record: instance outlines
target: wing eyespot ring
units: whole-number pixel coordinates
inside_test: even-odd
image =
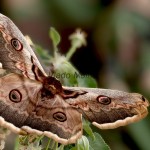
[[[11,39],[11,44],[16,51],[21,51],[23,49],[23,45],[22,44],[18,39],[14,38]]]
[[[101,104],[105,105],[109,105],[111,102],[111,98],[108,97],[103,95],[101,95],[97,97],[97,101]]]
[[[67,117],[65,113],[61,112],[57,112],[53,114],[53,118],[58,121],[63,122],[65,122],[67,119]]]
[[[19,90],[15,89],[14,89],[10,91],[9,95],[9,99],[13,102],[17,103],[21,102],[22,98],[22,95]]]

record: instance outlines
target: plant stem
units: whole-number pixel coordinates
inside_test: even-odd
[[[76,50],[76,46],[74,44],[69,50],[67,54],[66,55],[66,60],[69,61],[71,57],[72,57]]]
[[[45,150],[48,150],[49,148],[49,144],[50,146],[51,139],[49,137],[48,143]]]

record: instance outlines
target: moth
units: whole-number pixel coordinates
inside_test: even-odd
[[[20,31],[12,21],[4,15],[0,14],[0,61],[7,74],[1,75],[0,80],[0,126],[5,127],[18,134],[31,134],[44,135],[53,139],[63,144],[68,144],[75,143],[82,135],[82,117],[87,119],[95,126],[101,129],[111,129],[126,125],[140,120],[145,117],[148,113],[147,107],[149,106],[148,100],[140,94],[134,93],[129,93],[121,91],[108,89],[92,88],[68,87],[64,87],[56,78],[47,75],[39,62],[32,49]]]

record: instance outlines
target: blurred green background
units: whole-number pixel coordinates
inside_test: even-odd
[[[0,12],[10,17],[25,35],[27,34],[32,38],[33,42],[38,44],[47,49],[51,50],[52,44],[48,36],[49,27],[52,26],[56,28],[61,35],[62,39],[59,49],[62,54],[66,53],[70,45],[70,42],[67,37],[77,28],[83,29],[87,34],[87,46],[79,49],[74,55],[71,60],[78,70],[83,74],[91,74],[98,82],[99,87],[117,89],[132,92],[137,92],[141,93],[150,100],[150,1],[146,0],[90,0],[0,0]],[[108,145],[110,146],[112,150],[150,150],[150,116],[138,123],[112,130],[103,131],[98,130]]]

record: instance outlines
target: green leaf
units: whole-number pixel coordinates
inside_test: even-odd
[[[61,38],[59,34],[56,30],[55,28],[51,27],[49,33],[49,35],[52,40],[54,47],[57,47],[60,42]]]
[[[78,84],[79,82],[78,86],[81,87],[87,87],[96,88],[97,87],[97,83],[95,79],[88,75],[80,75],[77,80],[78,80]]]
[[[40,57],[43,61],[48,60],[52,59],[51,58],[51,57],[47,50],[44,50],[41,46],[37,45],[34,45],[36,50],[36,51]]]
[[[94,134],[90,126],[90,125],[89,121],[88,121],[84,119],[83,120],[83,128],[86,133],[94,140],[95,138]]]
[[[132,124],[128,126],[129,133],[134,139],[134,140],[137,144],[140,149],[145,150],[149,150],[150,146],[150,137],[149,126],[146,121],[147,117],[146,119],[142,121],[135,124]]]
[[[64,150],[64,145],[60,145],[57,149],[58,150]]]
[[[82,136],[82,138],[80,138],[77,142],[77,150],[89,150],[89,142],[87,138],[85,137],[87,136]]]
[[[95,132],[94,133],[95,139],[94,141],[91,137],[87,138],[89,139],[90,149],[91,150],[91,149],[96,150],[110,150],[110,147],[108,146],[100,135],[101,134],[99,134]]]
[[[66,145],[64,148],[64,150],[77,150],[77,146],[72,144],[68,144],[70,145]]]
[[[18,135],[15,141],[14,150],[18,150],[19,148],[19,138]]]

